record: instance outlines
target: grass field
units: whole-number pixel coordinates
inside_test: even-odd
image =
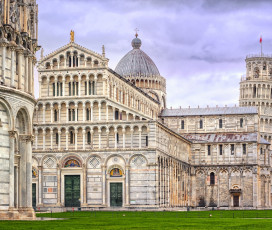
[[[272,229],[272,210],[258,211],[208,211],[172,212],[76,212],[37,214],[38,217],[46,217],[61,218],[68,218],[63,220],[41,221],[0,221],[0,229],[59,229],[130,229],[213,229],[264,229]]]

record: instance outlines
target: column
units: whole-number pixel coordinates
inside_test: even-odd
[[[26,141],[26,150],[27,148],[26,155],[26,189],[27,193],[26,200],[26,207],[28,208],[32,208],[32,146],[31,148],[32,135],[28,135]]]
[[[62,86],[62,95],[65,96],[65,88],[66,90],[65,83],[65,77],[63,77]]]
[[[32,88],[32,82],[33,84],[32,80],[33,82],[32,77],[32,70],[31,72],[32,68],[32,57],[27,58],[29,59],[28,62],[28,90],[29,94],[33,95]]]
[[[55,92],[53,93],[55,93],[55,97],[57,97],[58,86],[58,82],[59,81],[55,80],[55,90],[54,88]],[[59,94],[60,96],[60,92],[59,90]]]
[[[61,131],[58,131],[58,150],[60,150],[61,146]]]
[[[28,57],[26,52],[24,58],[25,56],[25,75],[24,73],[25,81],[24,85],[25,87],[25,92],[28,92],[29,91],[28,82]]]
[[[101,103],[100,101],[98,105],[99,113],[99,122],[101,119]]]
[[[45,150],[45,138],[46,132],[47,131],[43,130],[43,150]]]
[[[82,206],[87,206],[87,168],[86,164],[83,164],[83,199]]]
[[[126,131],[124,127],[122,131],[123,131],[123,148],[125,148],[125,141],[126,143],[125,133]]]
[[[102,184],[102,190],[103,188],[102,193],[103,191],[102,200],[102,205],[106,205],[106,166],[104,165],[100,166],[102,167],[102,176],[103,174],[102,181],[103,179]]]
[[[113,117],[113,122],[115,119],[115,109],[112,105]]]
[[[5,74],[6,64],[5,66],[6,58],[6,44],[4,43],[1,44],[2,48],[2,81],[4,85],[5,83]]]
[[[67,130],[65,134],[66,134],[66,150],[68,150],[68,136],[69,132]]]
[[[85,148],[86,139],[85,141],[86,135],[86,131],[87,130],[83,129],[83,135],[82,133],[83,137],[83,150],[85,150],[86,146]]]
[[[42,105],[43,113],[43,123],[45,123],[45,105]]]
[[[126,204],[128,207],[130,203],[129,200],[130,200],[129,193],[130,195],[129,188],[130,188],[129,183],[129,167],[131,166],[126,166],[126,176],[125,180],[126,186],[125,185],[126,197]]]
[[[59,163],[57,166],[57,206],[59,206],[60,208],[61,204],[61,166]]]
[[[16,63],[14,63],[15,59],[15,47],[10,47],[11,53],[11,80],[10,85],[13,89],[15,86],[14,82],[15,78],[14,80],[15,76],[15,71]]]
[[[93,91],[93,95],[97,95],[97,76],[95,76],[94,79],[94,84]]]
[[[61,121],[61,105],[59,105],[58,108],[58,123],[62,122]]]
[[[50,106],[51,114],[51,124],[53,121],[53,116],[54,118],[53,109],[54,108],[53,105]]]
[[[107,148],[109,148],[109,129],[106,130],[107,136]]]
[[[74,55],[71,55],[71,66],[73,69],[74,65]]]
[[[38,149],[38,131],[39,130],[35,129],[35,149]]]
[[[116,129],[114,132],[115,148],[117,148],[117,133],[118,133]]]
[[[68,124],[69,120],[69,106],[66,106],[66,121]]]
[[[75,105],[75,121],[78,121],[77,117],[78,119],[78,111],[77,113],[78,109],[78,107],[79,106]]]
[[[50,133],[50,148],[53,149],[53,130],[51,130]]]
[[[131,148],[133,148],[133,131],[131,127]]]
[[[42,179],[43,177],[42,166],[38,166],[38,206],[42,206],[43,201],[42,197],[43,198],[42,196],[43,192],[42,194],[43,188],[43,183]]]
[[[86,89],[87,93],[86,95],[89,95],[89,76],[86,81],[87,91]]]
[[[78,130],[75,130],[75,150],[77,150],[77,138]]]
[[[87,121],[86,120],[85,116],[86,114],[86,110],[85,103],[83,103],[83,122]]]
[[[9,208],[14,208],[14,161],[15,143],[15,138],[16,132],[14,131],[9,131],[10,152],[9,157]]]
[[[108,117],[109,113],[108,112],[108,107],[109,107],[106,103],[106,119],[107,123],[109,119]]]
[[[91,122],[93,122],[93,101],[91,104]]]
[[[81,75],[78,80],[78,96],[81,96]]]
[[[141,144],[142,140],[141,139],[142,135],[140,134],[142,134],[142,130],[140,128],[139,130],[139,148],[143,147],[142,146]]]
[[[101,130],[98,130],[99,140],[99,144],[98,148],[101,149]]]
[[[93,134],[94,132],[92,128],[90,132],[91,134],[91,148],[93,148]]]

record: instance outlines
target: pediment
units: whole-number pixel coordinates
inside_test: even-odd
[[[48,63],[53,63],[54,60],[60,60],[61,57],[67,57],[68,54],[74,54],[80,57],[84,57],[85,59],[89,59],[93,61],[97,60],[100,63],[106,63],[106,66],[109,60],[102,55],[88,49],[75,43],[70,43],[66,45],[41,58],[41,59],[39,62],[39,66],[45,66],[47,62]]]

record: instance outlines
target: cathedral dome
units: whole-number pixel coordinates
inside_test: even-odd
[[[131,43],[133,49],[129,52],[120,60],[115,69],[115,71],[119,74],[124,77],[133,76],[131,77],[142,76],[160,76],[159,70],[158,69],[155,64],[149,56],[144,52],[140,49],[142,43],[140,39],[137,37],[138,35],[136,34],[136,38],[133,39]]]

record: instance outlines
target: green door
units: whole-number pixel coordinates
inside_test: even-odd
[[[32,206],[35,210],[36,206],[36,183],[33,183],[32,186]]]
[[[122,183],[110,183],[110,206],[113,207],[118,207],[122,206]]]
[[[65,175],[65,207],[80,207],[80,176],[78,175]]]

